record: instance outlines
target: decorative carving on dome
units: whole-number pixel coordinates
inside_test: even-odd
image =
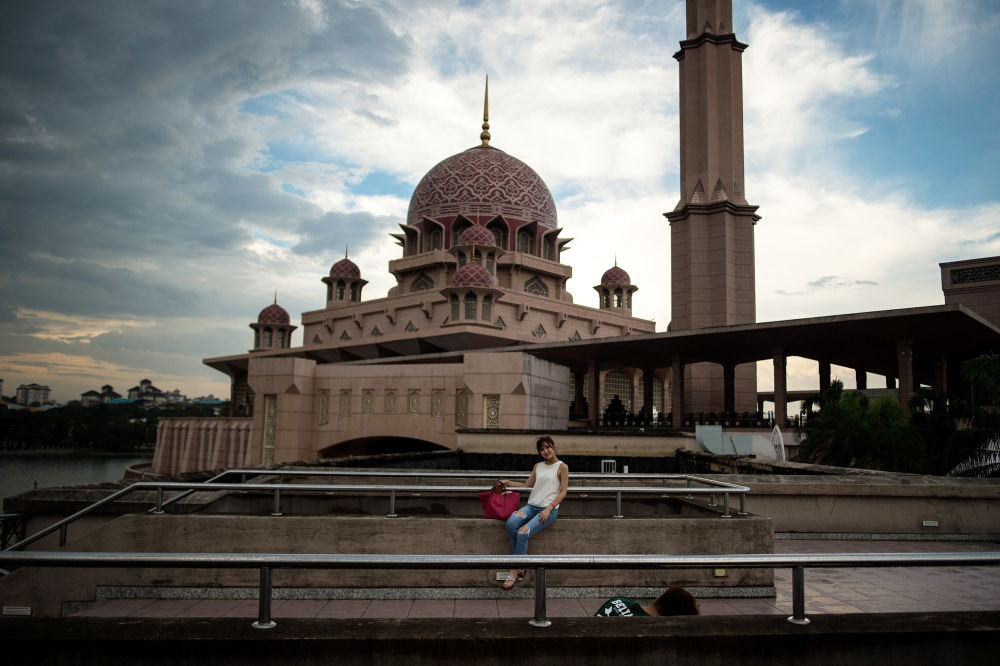
[[[475,225],[464,230],[461,235],[460,240],[460,245],[471,245],[488,246],[492,247],[497,243],[493,233],[484,227],[479,225]]]
[[[338,261],[332,266],[329,275],[335,278],[349,278],[356,279],[360,278],[360,268],[352,261],[346,257]]]
[[[546,228],[557,228],[556,208],[551,193],[539,175],[525,163],[498,149],[488,146],[477,146],[444,160],[431,169],[416,187],[410,201],[408,223],[415,224],[424,217],[436,217],[454,212],[470,217],[480,212],[490,216],[505,215],[515,219],[534,221]]]
[[[290,316],[282,307],[274,303],[261,310],[257,319],[257,323],[262,324],[281,324],[285,325],[290,323]]]
[[[631,285],[630,275],[624,270],[616,265],[615,265],[604,273],[601,279],[601,285]]]
[[[468,263],[459,268],[453,277],[451,283],[451,287],[469,287],[492,288],[494,284],[493,276],[481,265],[476,263]]]

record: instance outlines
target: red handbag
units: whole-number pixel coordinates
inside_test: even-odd
[[[479,492],[479,499],[484,513],[484,517],[490,519],[507,520],[513,512],[519,508],[520,502],[520,494],[509,490],[502,483],[496,482],[491,490]]]

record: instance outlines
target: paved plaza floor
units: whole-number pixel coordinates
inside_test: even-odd
[[[809,568],[805,570],[805,611],[809,614],[1000,610],[1000,566],[966,566],[954,567],[840,568]],[[273,600],[270,613],[274,619],[287,618],[530,618],[534,612],[533,599],[493,599]],[[257,617],[257,600],[189,599],[117,599],[104,601],[73,614],[82,617]],[[981,542],[776,539],[775,552],[781,554],[816,553],[882,553],[999,551],[1000,543]],[[702,615],[752,615],[767,614],[790,615],[792,611],[792,574],[790,569],[775,569],[776,597],[748,599],[699,599]],[[583,598],[579,599],[547,599],[546,606],[548,618],[592,616],[605,599]]]

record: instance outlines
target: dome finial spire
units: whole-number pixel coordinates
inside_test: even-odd
[[[491,136],[489,132],[488,113],[488,73],[486,79],[484,98],[484,106],[482,130],[480,136],[483,146],[488,146]]]
[[[345,244],[345,259],[348,258],[349,250],[349,244]]]
[[[275,289],[274,298],[274,303],[276,306],[277,302],[277,289]]]

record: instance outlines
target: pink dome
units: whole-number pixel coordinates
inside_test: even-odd
[[[477,146],[443,160],[429,171],[417,185],[411,198],[407,220],[409,225],[415,225],[423,219],[461,214],[473,220],[480,212],[492,218],[500,214],[509,220],[534,221],[546,229],[554,229],[557,225],[556,209],[551,193],[539,175],[525,163],[492,146]]]
[[[290,323],[290,317],[286,310],[275,303],[264,308],[259,314],[257,319],[257,323],[262,324],[279,324],[286,325]]]
[[[349,259],[345,257],[334,264],[330,270],[330,277],[341,278],[349,278],[360,279],[360,270],[356,264]]]
[[[467,263],[458,269],[454,275],[451,282],[451,286],[456,287],[473,287],[492,288],[494,284],[493,276],[481,265],[477,263]]]
[[[627,272],[618,266],[614,266],[603,274],[601,281],[601,286],[616,285],[631,285],[630,277]]]
[[[497,245],[493,233],[488,230],[484,227],[480,225],[475,225],[463,231],[461,235],[459,244],[464,245],[493,246]]]

